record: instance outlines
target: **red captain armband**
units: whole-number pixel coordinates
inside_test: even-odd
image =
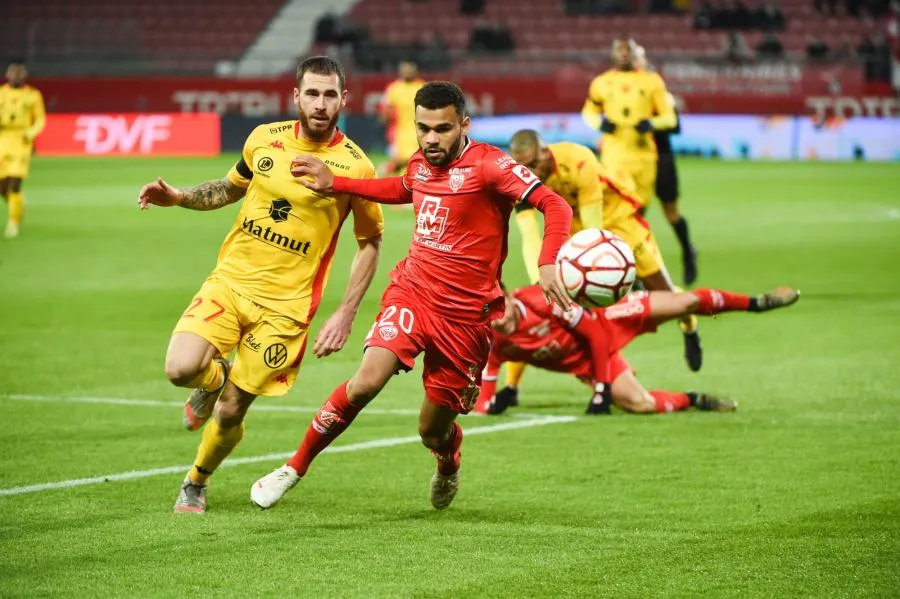
[[[332,187],[333,193],[344,193],[354,195],[377,203],[390,204],[406,204],[412,202],[412,193],[404,186],[402,177],[392,177],[380,179],[359,179],[335,176]]]

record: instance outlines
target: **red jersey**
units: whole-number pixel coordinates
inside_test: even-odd
[[[444,168],[429,165],[420,149],[409,160],[402,184],[411,192],[416,216],[416,225],[408,255],[392,271],[390,280],[404,288],[444,318],[459,321],[482,321],[492,312],[502,311],[503,301],[499,283],[502,264],[506,257],[509,216],[515,204],[529,196],[542,183],[533,173],[496,147],[466,139],[460,156]]]
[[[571,373],[581,377],[591,377],[592,365],[590,349],[586,341],[570,332],[585,315],[586,310],[577,304],[564,313],[556,304],[548,305],[539,286],[533,285],[515,290],[512,294],[520,315],[517,331],[507,337],[494,330],[492,352],[488,364],[488,373],[493,374],[504,361],[523,362],[551,371]]]

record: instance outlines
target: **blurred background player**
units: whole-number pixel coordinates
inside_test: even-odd
[[[639,215],[640,204],[626,184],[612,179],[589,148],[572,142],[560,142],[547,145],[536,131],[525,129],[516,132],[510,140],[510,154],[518,162],[532,170],[549,188],[562,196],[573,209],[572,235],[585,228],[607,229],[620,236],[631,248],[635,256],[637,275],[647,289],[662,291],[676,291],[665,268],[661,253],[647,221]],[[533,264],[540,239],[535,212],[527,202],[520,202],[516,207],[516,221],[522,234],[523,252],[531,281],[535,276]],[[685,314],[680,319],[684,338],[685,358],[691,371],[698,371],[702,365],[702,353],[696,319],[692,314]],[[511,362],[507,364],[507,386],[501,391],[506,401],[514,405],[525,364]]]
[[[588,95],[582,110],[583,119],[591,128],[600,130],[603,134],[601,141],[601,161],[611,175],[620,180],[633,179],[636,194],[644,208],[653,198],[658,156],[653,131],[674,128],[678,122],[663,79],[656,73],[635,69],[635,44],[633,40],[618,39],[613,42],[612,51],[613,68],[594,78],[590,85]]]
[[[193,431],[206,425],[193,467],[187,473],[174,507],[176,512],[205,513],[207,480],[243,438],[245,413],[258,395],[282,396],[292,388],[306,349],[309,328],[322,296],[343,220],[352,212],[358,249],[341,304],[319,332],[312,350],[318,358],[342,349],[362,299],[375,274],[384,224],[380,206],[344,193],[317,194],[297,184],[289,169],[296,154],[313,154],[328,160],[343,172],[362,178],[375,178],[375,169],[365,154],[336,127],[340,112],[346,101],[345,76],[341,65],[327,56],[306,58],[297,69],[294,99],[299,119],[260,125],[247,137],[241,157],[224,178],[184,189],[172,188],[161,179],[142,188],[138,204],[214,210],[246,198],[219,253],[217,264],[175,326],[166,355],[166,375],[174,385],[193,389],[184,407],[184,426]],[[233,366],[224,358],[236,349]]]
[[[654,129],[653,135],[658,155],[655,194],[662,204],[665,216],[675,232],[682,250],[683,281],[686,286],[692,285],[698,276],[697,267],[697,253],[690,239],[688,224],[679,209],[679,184],[674,153],[671,144],[670,135],[680,133],[680,118],[672,94],[667,95],[675,113],[676,125],[670,129]],[[647,70],[648,66],[645,49],[638,45],[635,49],[635,70]]]
[[[36,89],[25,84],[27,72],[23,59],[15,59],[9,63],[6,73],[6,83],[0,87],[0,193],[8,203],[8,218],[4,236],[11,238],[18,236],[24,208],[23,182],[28,176],[34,141],[44,128],[46,119],[44,103],[41,93]]]
[[[318,160],[299,156],[292,170],[309,188],[321,191],[342,190],[385,203],[414,203],[416,219],[408,254],[390,273],[390,283],[382,296],[381,310],[366,339],[362,361],[355,374],[332,392],[312,421],[296,453],[283,465],[251,486],[251,501],[265,509],[273,506],[306,475],[312,460],[350,425],[362,409],[377,396],[394,375],[412,370],[418,355],[424,354],[423,384],[425,395],[419,414],[419,437],[438,462],[430,483],[430,501],[435,510],[448,508],[458,491],[463,431],[456,418],[473,410],[479,391],[481,375],[490,354],[491,320],[503,315],[506,300],[498,281],[507,250],[508,219],[516,203],[528,199],[545,214],[545,238],[539,261],[540,292],[545,302],[554,301],[567,308],[570,303],[556,276],[555,258],[571,227],[571,212],[564,200],[541,184],[539,179],[496,147],[468,139],[469,122],[463,90],[449,81],[430,81],[415,96],[415,116],[418,146],[403,176],[372,181],[333,176]]]
[[[418,75],[418,67],[414,62],[404,61],[398,65],[398,78],[389,84],[385,90],[381,107],[381,119],[387,125],[388,159],[384,166],[384,174],[388,175],[399,174],[409,159],[418,149],[414,116],[415,112],[415,95],[425,82]]]
[[[592,414],[609,413],[610,403],[633,413],[662,413],[695,408],[713,411],[734,411],[738,405],[731,400],[704,393],[647,390],[637,381],[632,370],[620,352],[637,336],[655,331],[659,324],[689,314],[712,315],[734,311],[763,312],[791,305],[799,299],[799,292],[789,288],[780,288],[765,294],[749,296],[714,289],[700,289],[689,292],[640,292],[631,294],[613,306],[591,310],[574,305],[565,312],[546,303],[536,285],[515,290],[507,299],[507,308],[503,318],[491,323],[494,330],[491,356],[482,378],[483,384],[475,410],[482,413],[499,414],[512,405],[501,393],[494,396],[497,374],[502,363],[511,360],[524,361],[543,369],[572,374],[591,386],[592,394],[586,412]]]

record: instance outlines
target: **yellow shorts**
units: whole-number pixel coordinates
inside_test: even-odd
[[[624,203],[624,207],[620,209],[614,208],[609,215],[604,214],[604,228],[616,234],[624,240],[633,251],[635,258],[636,274],[638,278],[644,278],[661,271],[664,267],[663,258],[647,221],[642,217],[634,212],[634,208]]]
[[[26,178],[28,174],[32,152],[32,143],[26,140],[23,131],[0,131],[0,179],[10,178]]]
[[[211,277],[203,284],[176,325],[173,333],[188,332],[198,335],[216,347],[223,356],[227,356],[236,348],[234,362],[229,378],[240,389],[257,395],[278,396],[287,394],[296,379],[301,361],[306,348],[308,326],[261,306],[231,290],[226,281],[217,277]]]
[[[611,156],[604,164],[613,180],[625,182],[634,195],[640,202],[642,207],[647,207],[654,197],[657,171],[657,160],[655,156],[651,159],[638,158],[620,159]]]

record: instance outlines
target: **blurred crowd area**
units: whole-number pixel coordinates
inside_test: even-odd
[[[257,0],[250,11],[242,0],[158,0],[150,5],[132,0],[80,0],[62,3],[50,0],[7,0],[5,30],[0,37],[9,56],[25,56],[35,73],[62,75],[234,74],[251,76],[269,59],[275,67],[260,68],[258,74],[273,75],[272,69],[311,53],[326,52],[341,58],[352,71],[392,73],[400,61],[414,60],[424,72],[545,74],[570,63],[602,67],[613,38],[632,37],[646,47],[652,61],[674,58],[727,63],[780,62],[858,65],[870,80],[890,80],[892,61],[900,60],[900,0],[634,0],[412,0],[360,0],[352,2],[305,0]],[[290,17],[297,21],[286,24],[295,34],[267,44],[267,30]]]

